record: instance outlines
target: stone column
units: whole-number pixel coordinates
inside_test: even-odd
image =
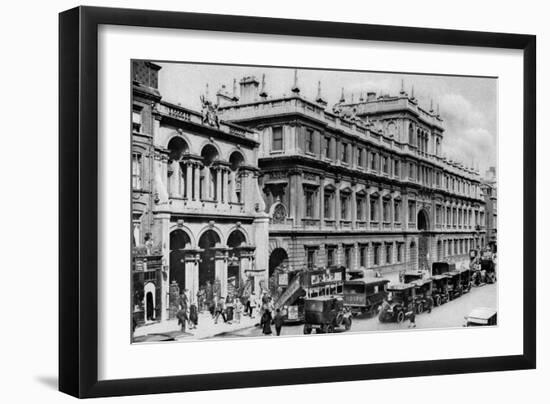
[[[221,202],[222,200],[222,177],[223,173],[222,172],[223,168],[219,166],[216,169],[216,189],[215,194],[216,198],[215,198],[217,202]]]
[[[190,299],[195,300],[198,292],[199,286],[199,264],[200,254],[201,250],[195,249],[191,250],[185,250],[185,286],[188,290]]]
[[[186,185],[186,190],[185,194],[187,199],[191,201],[193,193],[192,187],[193,181],[193,167],[192,163],[188,162],[186,164],[186,182],[185,187]]]
[[[162,256],[163,267],[160,285],[161,292],[160,293],[161,321],[164,321],[168,319],[169,311],[169,303],[168,299],[169,289],[169,281],[170,277],[169,270],[169,256],[170,252],[169,247],[169,236],[170,214],[163,212],[154,213],[153,238],[154,246],[159,245]]]
[[[378,219],[378,225],[379,229],[383,229],[384,215],[383,203],[384,199],[382,194],[381,192],[378,198],[378,211],[379,215]]]
[[[335,208],[334,216],[336,228],[340,228],[341,212],[341,205],[340,192],[339,183],[336,188],[334,196],[335,198],[334,202]]]
[[[269,265],[269,253],[268,249],[269,243],[269,215],[262,211],[254,220],[253,224],[254,234],[254,239],[256,246],[254,264],[255,262],[255,269],[263,274],[263,278],[267,286]]]
[[[357,198],[356,191],[352,190],[352,192],[350,196],[351,198],[351,204],[350,202],[351,208],[351,216],[350,214],[351,220],[351,228],[354,229],[357,227]]]
[[[228,201],[231,202],[238,202],[236,194],[237,185],[236,183],[237,177],[236,172],[231,170],[229,174],[231,186],[229,188],[229,196]]]
[[[225,168],[223,170],[223,184],[222,188],[223,202],[227,204],[230,200],[229,195],[229,186],[228,182],[229,176],[229,169]]]
[[[195,200],[199,200],[203,197],[200,194],[200,184],[201,168],[201,164],[199,163],[193,163],[194,177],[195,175],[194,192],[193,199]]]
[[[201,200],[210,200],[211,197],[210,192],[210,187],[211,181],[210,174],[211,176],[210,169],[210,168],[206,166],[202,166],[201,171],[202,171],[204,175],[204,179],[201,196],[200,195]]]
[[[222,297],[227,297],[227,259],[228,261],[227,249],[224,247],[215,247],[215,275],[216,279],[220,281],[220,292]]]
[[[179,164],[177,161],[173,160],[170,164],[171,172],[172,172],[169,178],[169,196],[171,197],[178,196],[179,186],[179,179],[180,173],[179,168]]]
[[[325,219],[324,215],[325,211],[324,202],[324,176],[320,176],[319,179],[319,205],[318,203],[319,209],[319,225],[321,229],[324,225],[324,219]]]

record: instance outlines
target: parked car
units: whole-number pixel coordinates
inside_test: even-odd
[[[352,324],[351,311],[345,307],[343,298],[339,296],[338,297],[330,296],[319,296],[321,297],[310,298],[305,300],[304,309],[304,334],[310,334],[314,330],[318,333],[333,333],[337,328],[342,327],[346,330],[350,329]]]
[[[409,284],[401,283],[387,286],[388,298],[382,304],[379,315],[379,321],[384,322],[390,321],[403,322],[406,318],[408,313],[416,309],[415,304],[415,284]]]
[[[423,278],[424,274],[422,271],[418,270],[410,270],[404,272],[400,274],[400,282],[405,283],[410,283],[416,280],[421,279]]]
[[[387,292],[386,290],[389,280],[381,278],[361,278],[344,282],[344,304],[351,310],[352,314],[376,313],[383,301],[387,296]]]
[[[462,289],[462,293],[467,293],[471,290],[472,284],[472,272],[469,268],[464,268],[457,271],[461,272],[460,273],[460,281]]]
[[[450,297],[448,287],[449,276],[444,274],[439,275],[435,275],[431,277],[432,281],[432,295],[434,302],[434,306],[439,306],[449,301]]]
[[[432,295],[432,290],[433,282],[431,278],[425,279],[418,279],[411,282],[415,287],[415,300],[414,298],[415,306],[415,310],[417,314],[421,314],[424,310],[431,310],[431,309],[435,302],[431,302],[428,297]]]
[[[465,327],[478,326],[493,326],[497,324],[497,311],[494,309],[486,307],[479,307],[472,310],[469,315],[465,316]]]
[[[447,287],[449,295],[449,299],[451,300],[456,298],[462,296],[463,292],[461,281],[460,271],[455,270],[444,274],[448,276],[448,287]]]

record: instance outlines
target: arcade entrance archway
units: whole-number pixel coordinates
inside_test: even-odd
[[[200,237],[198,247],[204,250],[201,254],[201,261],[199,265],[199,287],[205,286],[208,281],[212,285],[215,280],[215,252],[214,248],[220,243],[220,239],[217,233],[212,230],[208,230]]]
[[[175,280],[181,290],[185,290],[185,256],[184,249],[190,245],[190,238],[185,231],[179,229],[171,232],[170,235],[170,261],[169,265],[170,269],[170,284]]]
[[[269,277],[271,277],[273,273],[276,268],[283,264],[287,264],[288,262],[288,255],[286,251],[282,248],[278,247],[273,250],[270,255],[269,262]]]

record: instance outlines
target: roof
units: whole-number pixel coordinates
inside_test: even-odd
[[[467,317],[470,320],[474,319],[479,320],[486,321],[497,313],[498,312],[494,309],[486,307],[479,307],[474,309],[473,309]]]
[[[420,279],[410,282],[415,285],[421,286],[425,284],[433,282],[432,281],[432,279],[428,279],[430,278],[426,279]]]
[[[387,279],[383,278],[378,278],[370,277],[368,278],[362,278],[358,279],[348,280],[343,283],[346,285],[358,285],[377,284],[387,283],[391,282]]]
[[[415,285],[411,283],[400,283],[396,284],[393,284],[388,287],[388,290],[405,290],[413,288]]]
[[[326,301],[335,299],[339,299],[342,300],[342,298],[341,296],[329,295],[324,295],[326,296],[322,296],[307,298],[306,300],[322,301]]]
[[[405,275],[423,275],[423,272],[419,270],[409,270],[402,273]]]

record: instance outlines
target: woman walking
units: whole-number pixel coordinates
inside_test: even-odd
[[[268,335],[272,334],[271,324],[272,318],[271,312],[269,310],[265,310],[261,318],[262,331],[264,335]]]

